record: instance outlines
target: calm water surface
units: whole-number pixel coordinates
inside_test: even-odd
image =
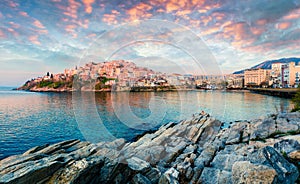
[[[194,114],[204,110],[223,122],[228,123],[237,120],[253,119],[280,111],[285,112],[292,108],[292,103],[287,99],[256,94],[245,91],[228,92],[222,91],[198,91],[176,92],[154,92],[128,93],[124,92],[118,93],[85,93],[77,95],[70,93],[38,93],[18,91],[13,91],[9,88],[0,87],[0,159],[15,154],[19,154],[32,147],[48,143],[53,143],[69,139],[77,139],[93,141],[99,141],[108,139],[112,137],[121,138],[121,137],[131,141],[136,135],[140,134],[146,130],[154,128],[171,121],[176,122],[182,119],[190,118]]]

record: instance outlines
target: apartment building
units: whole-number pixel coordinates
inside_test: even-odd
[[[295,62],[291,62],[289,63],[276,63],[272,64],[271,74],[272,84],[273,82],[273,87],[291,87],[298,86],[300,81],[299,82],[300,72],[300,66],[295,64]]]
[[[244,85],[248,87],[249,86],[256,86],[260,85],[264,82],[268,82],[270,77],[270,70],[264,69],[258,68],[260,69],[251,69],[245,70],[244,75]]]

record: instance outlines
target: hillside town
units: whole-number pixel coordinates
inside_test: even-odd
[[[93,62],[88,63],[83,66],[70,69],[65,69],[64,73],[54,74],[47,73],[45,76],[32,79],[26,82],[22,89],[31,89],[36,90],[41,89],[57,89],[91,91],[89,90],[110,91],[125,91],[145,89],[150,89],[160,87],[159,89],[180,89],[184,90],[191,89],[243,89],[251,87],[290,88],[296,88],[299,84],[300,66],[294,62],[284,63],[272,63],[271,69],[253,68],[255,69],[246,69],[242,74],[214,75],[202,75],[182,74],[174,73],[170,74],[154,71],[151,69],[145,67],[141,67],[132,62],[121,60],[117,60],[113,61],[97,63]]]

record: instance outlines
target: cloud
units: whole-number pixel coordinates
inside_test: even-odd
[[[233,23],[229,25],[224,27],[223,30],[223,37],[227,39],[231,39],[235,41],[240,41],[245,39],[251,36],[247,30],[247,28],[250,26],[247,23],[243,22],[239,22],[237,23]]]
[[[128,15],[128,19],[126,20],[131,21],[139,20],[145,18],[149,18],[154,15],[148,11],[152,9],[152,6],[148,4],[142,2],[133,7],[127,10],[126,13]]]
[[[64,10],[63,14],[74,19],[77,19],[78,17],[77,13],[78,9],[79,8],[81,4],[75,0],[70,0],[68,1],[69,5],[70,6],[63,7],[65,6],[58,6],[59,8]]]
[[[6,38],[6,36],[2,30],[0,28],[0,38]]]
[[[39,36],[37,35],[31,35],[33,36],[29,36],[28,39],[30,42],[37,45],[41,45],[40,41],[39,40]]]
[[[45,29],[45,27],[39,20],[35,20],[33,23],[34,27],[35,25],[36,27],[41,29]]]
[[[282,23],[277,23],[276,26],[276,28],[281,30],[288,29],[291,25],[291,23],[289,22],[280,22]]]
[[[18,24],[16,23],[11,21],[11,22],[8,23],[10,24],[12,28],[16,29],[20,28],[20,24]]]
[[[20,15],[24,17],[29,17],[29,14],[28,16],[27,12],[22,11],[18,13],[20,14]]]
[[[92,5],[94,2],[94,0],[82,0],[82,1],[85,6],[85,12],[89,14],[93,13],[92,12]]]
[[[283,17],[283,19],[288,20],[299,19],[300,17],[300,8],[295,10],[294,10],[290,12],[286,15]]]
[[[116,10],[111,10],[111,14],[104,14],[102,20],[104,22],[110,24],[108,25],[117,24],[118,22],[117,18],[118,16],[119,14],[120,16],[120,12]]]
[[[11,8],[15,8],[19,6],[19,4],[15,2],[11,1],[9,1],[8,4]]]
[[[18,37],[19,35],[19,33],[14,30],[16,29],[8,28],[7,29],[7,30],[9,33],[15,37]]]

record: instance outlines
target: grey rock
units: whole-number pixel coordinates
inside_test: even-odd
[[[213,168],[205,167],[198,182],[196,183],[209,184],[231,184],[231,173],[226,171],[224,171],[217,169]]]
[[[231,172],[232,167],[234,163],[238,161],[242,161],[246,159],[245,157],[241,155],[231,154],[217,154],[214,158],[210,166],[218,169],[227,171]]]
[[[34,147],[23,154],[6,158],[0,161],[0,183],[108,183],[175,183],[253,183],[257,182],[268,183],[295,183],[299,175],[298,169],[291,162],[298,165],[300,161],[300,153],[299,144],[296,140],[300,140],[298,133],[300,125],[300,113],[290,113],[271,116],[269,118],[254,120],[250,122],[243,121],[234,123],[231,128],[221,129],[221,122],[207,115],[196,116],[189,120],[182,121],[177,124],[171,123],[163,126],[153,133],[146,134],[140,138],[136,142],[126,143],[124,139],[120,139],[110,142],[102,142],[94,144],[77,140],[71,140],[49,145]],[[274,137],[280,129],[294,136]],[[261,139],[256,141],[252,139]]]
[[[159,184],[179,184],[178,178],[179,176],[179,172],[175,169],[173,168],[171,168],[165,172],[161,177],[159,180]]]
[[[251,163],[263,165],[271,167],[276,171],[276,176],[274,180],[274,182],[279,183],[295,183],[299,175],[298,169],[294,165],[290,163],[280,154],[272,147],[268,146],[265,147],[249,155],[248,158]]]
[[[232,183],[237,184],[243,183],[247,184],[258,183],[272,183],[275,181],[276,175],[276,170],[271,167],[264,165],[257,164],[253,164],[248,161],[239,161],[235,163],[234,164],[232,168]]]
[[[283,140],[274,144],[274,147],[279,153],[284,154],[282,153],[288,154],[295,151],[299,150],[300,152],[300,143],[299,145],[298,141],[291,139],[286,139],[288,140]]]
[[[45,157],[39,160],[31,161],[24,162],[19,165],[15,165],[11,166],[10,171],[5,174],[1,174],[0,179],[0,183],[34,183],[43,181],[48,178],[58,170],[72,160],[71,158],[66,155],[56,155],[49,157]]]
[[[140,173],[136,175],[135,175],[132,180],[132,183],[135,184],[151,184],[151,181],[147,178],[141,174]]]
[[[150,164],[147,162],[136,157],[132,157],[128,159],[127,158],[128,167],[132,169],[132,170],[139,171],[144,173],[149,170],[150,170]]]

